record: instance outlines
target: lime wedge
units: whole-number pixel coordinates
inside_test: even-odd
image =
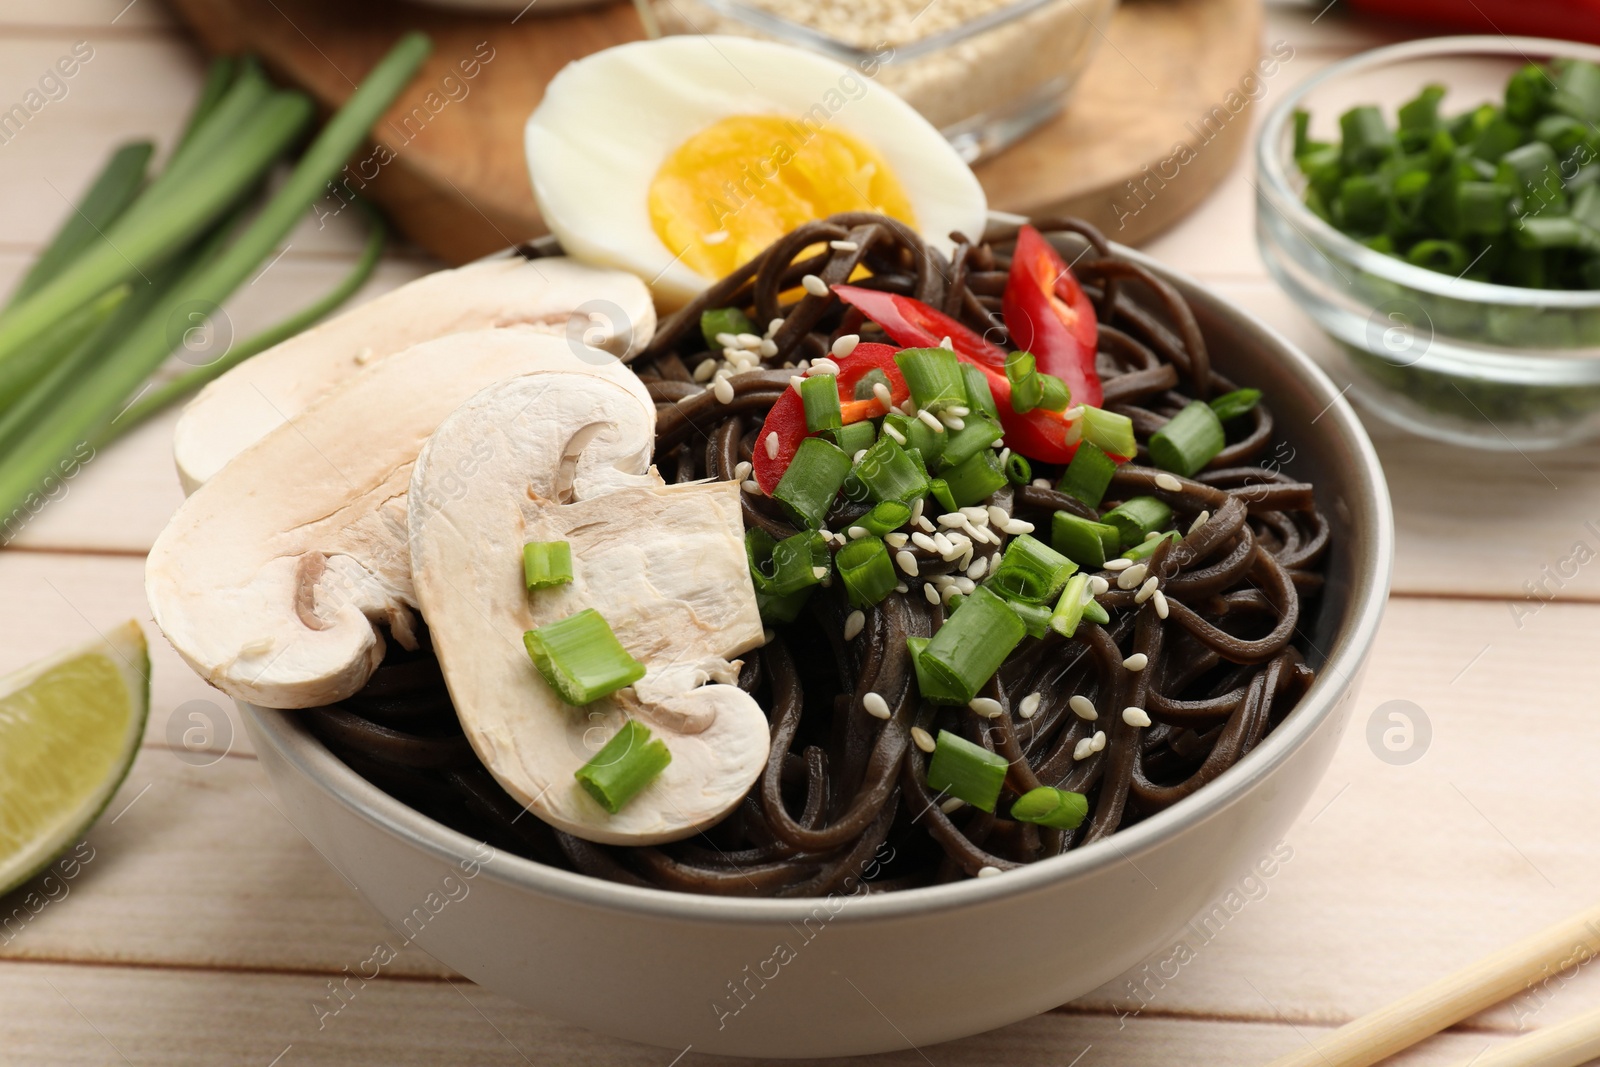
[[[0,679],[0,896],[29,879],[79,838],[104,808],[124,778],[140,747],[149,703],[149,658],[145,639],[137,623],[130,621],[94,643],[69,650]]]

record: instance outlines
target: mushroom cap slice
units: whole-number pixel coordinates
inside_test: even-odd
[[[593,378],[545,374],[522,377],[487,388],[442,422],[417,460],[409,499],[412,567],[417,596],[462,726],[484,765],[508,792],[546,822],[579,837],[603,843],[646,844],[681,839],[717,821],[741,801],[766,763],[770,742],[766,715],[754,699],[736,686],[739,654],[763,644],[763,629],[746,563],[739,486],[730,482],[665,485],[649,463],[655,409],[630,410],[621,388]],[[635,685],[582,707],[568,706],[542,679],[523,646],[523,633],[592,607],[603,615],[624,648],[648,670]],[[577,784],[574,775],[632,716],[664,742],[673,756],[665,771],[613,816]],[[528,592],[522,579],[522,547],[531,541],[568,541],[575,573],[572,583]],[[468,492],[452,496],[453,471],[477,461]]]
[[[623,357],[641,350],[653,336],[657,317],[646,286],[626,272],[591,267],[567,258],[525,259],[515,256],[485,261],[424,276],[331,319],[249,359],[210,383],[186,406],[175,429],[174,457],[185,492],[193,492],[241,451],[373,363],[420,342],[458,332],[522,324],[560,335]]]
[[[609,379],[634,408],[650,401],[638,378],[614,357],[526,327],[455,334],[416,345],[368,368],[248,448],[187,499],[158,538],[147,560],[146,589],[155,619],[174,648],[206,681],[234,697],[273,708],[315,707],[342,700],[362,688],[383,656],[384,642],[375,625],[383,621],[401,645],[415,646],[406,500],[412,467],[427,437],[455,407],[488,384],[531,371],[559,369],[578,377]],[[473,466],[457,469],[455,493],[472,489]]]

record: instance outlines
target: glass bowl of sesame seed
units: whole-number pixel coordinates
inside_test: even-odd
[[[1108,25],[1117,0],[850,0],[658,0],[654,9],[665,33],[728,34],[776,40],[826,54],[854,68],[860,77],[848,78],[803,116],[823,123],[864,95],[875,81],[904,98],[940,130],[969,163],[997,153],[1060,112]]]

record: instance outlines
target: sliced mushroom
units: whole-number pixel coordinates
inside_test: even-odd
[[[754,699],[735,685],[740,664],[732,658],[763,643],[763,630],[745,558],[739,487],[731,482],[665,486],[649,463],[655,409],[632,410],[612,383],[564,374],[523,376],[488,388],[442,422],[416,462],[409,501],[412,566],[416,593],[460,720],[480,759],[509,793],[545,821],[576,836],[605,843],[647,844],[686,837],[718,820],[742,800],[767,760],[769,738],[766,717]],[[522,634],[587,608],[600,611],[625,649],[648,669],[636,685],[583,707],[568,706],[542,679],[525,651]],[[573,775],[630,717],[639,720],[667,745],[673,759],[660,776],[613,816],[577,784]],[[522,577],[522,547],[531,541],[568,541],[575,575],[570,584],[528,592]],[[453,495],[454,472],[470,461],[480,465],[467,491]]]
[[[208,682],[234,697],[275,708],[313,707],[344,699],[362,688],[384,653],[381,622],[404,647],[415,647],[406,502],[412,467],[427,437],[451,411],[486,385],[521,374],[549,369],[601,380],[636,408],[651,402],[635,375],[612,356],[526,327],[455,334],[416,345],[368,368],[241,453],[185,501],[153,546],[147,562],[146,589],[155,619],[177,651]],[[467,463],[439,482],[439,492],[472,492],[478,465]]]
[[[245,361],[204,388],[185,408],[175,430],[174,456],[186,493],[204,483],[235,455],[373,363],[422,341],[458,332],[516,325],[533,326],[621,356],[641,350],[654,334],[656,318],[647,288],[638,278],[624,272],[590,267],[566,258],[527,259],[508,257],[430,274],[376,298]]]

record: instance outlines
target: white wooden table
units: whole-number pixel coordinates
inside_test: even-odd
[[[1591,901],[1600,889],[1600,806],[1593,801],[1599,756],[1600,564],[1576,565],[1600,551],[1600,448],[1534,455],[1464,454],[1374,427],[1396,504],[1399,547],[1393,599],[1349,734],[1318,794],[1286,839],[1293,856],[1271,879],[1242,886],[1226,924],[1180,969],[1153,963],[1072,1004],[994,1034],[878,1058],[883,1064],[1256,1064]],[[169,459],[170,416],[100,455],[0,558],[0,670],[10,669],[132,616],[145,621],[154,645],[154,702],[147,742],[126,783],[88,839],[94,857],[35,914],[21,892],[0,901],[0,1064],[492,1064],[589,1062],[667,1066],[672,1054],[594,1036],[486,993],[412,948],[321,1031],[312,1005],[386,937],[385,927],[284,819],[227,703],[186,670],[150,625],[142,590],[143,554],[181,496]],[[89,41],[94,56],[0,153],[0,288],[10,288],[116,140],[147,134],[169,143],[198,87],[203,62],[154,0],[0,0],[0,109],[19,100],[75,41]],[[1245,162],[1191,219],[1150,247],[1158,257],[1203,279],[1317,354],[1330,346],[1265,276],[1254,248],[1250,172]],[[306,224],[283,257],[229,306],[241,337],[332,284],[360,247],[355,231]],[[1545,983],[1515,1005],[1474,1018],[1402,1059],[1405,1064],[1463,1063],[1524,1027],[1550,1025],[1600,1000],[1600,964]],[[1268,41],[1287,41],[1295,55],[1269,83],[1265,104],[1326,63],[1385,39],[1338,12],[1271,15]],[[1410,700],[1427,714],[1433,736],[1421,758],[1403,766],[1380,759],[1366,742],[1367,718],[1388,701]],[[422,257],[401,250],[385,260],[367,295],[431,269]]]

